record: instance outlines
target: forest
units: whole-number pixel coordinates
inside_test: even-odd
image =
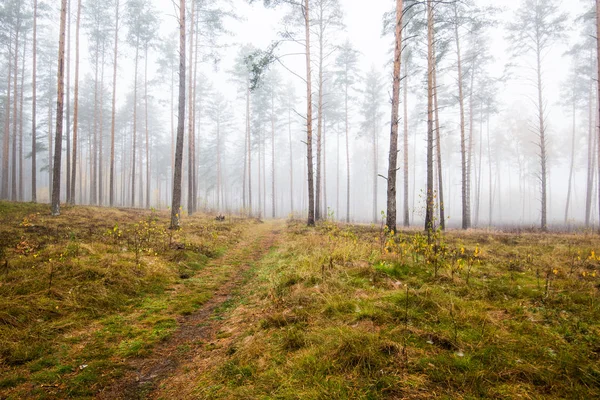
[[[98,398],[103,399],[349,399],[600,398],[600,58],[600,0],[518,0],[503,2],[486,0],[5,0],[0,5],[0,370],[0,399]]]

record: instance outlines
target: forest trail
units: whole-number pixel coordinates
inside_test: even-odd
[[[115,382],[102,390],[96,397],[100,399],[136,399],[159,398],[158,389],[165,386],[166,382],[176,381],[189,370],[192,360],[198,360],[198,356],[213,349],[225,322],[220,314],[233,299],[237,291],[246,280],[248,270],[265,256],[277,243],[284,223],[280,221],[271,221],[254,225],[243,233],[244,237],[224,254],[211,262],[194,276],[194,279],[210,279],[213,274],[218,273],[222,274],[224,267],[228,269],[227,283],[216,288],[211,297],[204,305],[190,315],[181,318],[178,322],[178,328],[168,339],[159,345],[147,356],[127,361],[129,371]],[[202,372],[203,364],[193,363],[194,372]]]

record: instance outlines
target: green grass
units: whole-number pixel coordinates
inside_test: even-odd
[[[64,207],[60,217],[51,217],[47,205],[0,202],[0,359],[0,397],[13,399],[24,398],[43,398],[50,393],[39,385],[50,385],[54,397],[85,397],[93,395],[98,389],[123,373],[123,359],[148,355],[156,344],[168,339],[177,326],[176,317],[192,313],[209,300],[215,287],[226,278],[224,273],[211,274],[211,279],[196,278],[212,260],[238,241],[242,230],[249,226],[250,222],[241,221],[217,224],[211,217],[199,215],[186,219],[183,230],[172,233],[168,231],[168,212],[80,207]]]
[[[413,232],[402,232],[394,238],[385,237],[383,245],[377,228],[349,227],[326,223],[312,231],[295,224],[289,225],[279,248],[269,254],[256,268],[256,276],[248,283],[245,295],[253,310],[262,310],[258,316],[244,309],[234,310],[231,319],[254,321],[237,329],[245,333],[233,337],[232,349],[222,362],[197,379],[193,395],[214,399],[263,398],[288,399],[497,398],[600,398],[600,263],[590,252],[600,248],[600,238],[592,235],[524,234],[518,236],[497,232],[450,232],[438,238],[439,254],[429,253],[421,243],[425,238]],[[580,259],[573,264],[573,255],[580,253]]]

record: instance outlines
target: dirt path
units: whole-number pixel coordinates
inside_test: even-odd
[[[149,356],[128,361],[130,372],[109,387],[103,389],[96,397],[100,399],[137,399],[158,398],[157,388],[164,387],[164,380],[176,380],[181,371],[182,367],[188,365],[202,353],[212,348],[223,325],[223,320],[219,318],[212,318],[216,310],[233,297],[236,290],[244,281],[245,272],[255,263],[261,260],[276,242],[281,228],[280,222],[269,222],[256,225],[245,232],[245,237],[234,247],[230,249],[222,256],[208,264],[196,277],[209,276],[217,269],[239,265],[231,271],[230,278],[216,290],[210,300],[194,313],[180,319],[178,329],[164,342],[156,348]],[[201,365],[194,364],[194,370],[202,369]]]

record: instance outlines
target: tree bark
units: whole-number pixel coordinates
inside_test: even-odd
[[[294,212],[294,200],[293,185],[294,187],[293,180],[293,147],[292,143],[291,124],[291,106],[288,106],[288,134],[289,140],[290,162],[290,200],[291,214],[293,218]]]
[[[403,174],[404,193],[403,194],[403,227],[410,227],[409,204],[409,151],[408,128],[408,77],[407,60],[405,60],[405,67],[404,65],[405,74],[403,92],[403,111],[404,119],[403,123],[404,133],[403,137],[404,141]]]
[[[346,151],[347,183],[346,206],[346,223],[350,223],[350,199],[351,177],[350,163],[349,140],[349,97],[348,76],[349,74],[348,67],[346,64],[345,77],[345,91],[344,95],[345,109],[345,143]]]
[[[251,175],[252,167],[252,150],[251,143],[250,120],[250,87],[248,81],[247,85],[246,96],[246,134],[248,157],[248,195],[249,215],[252,216],[253,214],[252,199],[252,173]]]
[[[146,189],[145,208],[148,209],[150,208],[150,194],[151,190],[150,167],[151,162],[150,155],[150,151],[148,119],[148,51],[148,44],[146,41],[144,51],[145,51],[144,76],[144,102],[145,124],[145,147],[146,169]]]
[[[32,69],[32,132],[31,181],[31,192],[32,190],[31,200],[33,203],[37,203],[37,128],[36,116],[37,96],[37,20],[38,0],[34,0],[33,27]]]
[[[547,203],[547,166],[546,168],[547,160],[546,150],[545,129],[544,106],[542,89],[541,66],[541,50],[538,38],[537,49],[537,78],[538,100],[539,126],[540,151],[541,173],[541,227],[542,231],[547,231],[547,217],[546,213]]]
[[[70,199],[70,204],[75,204],[75,188],[77,167],[78,135],[78,123],[79,79],[79,60],[80,56],[79,51],[80,24],[81,10],[81,0],[78,0],[77,16],[76,20],[76,49],[75,72],[74,102],[73,129],[73,145],[71,183],[71,187],[72,195]],[[80,200],[81,202],[81,195]]]
[[[6,112],[5,117],[5,121],[3,141],[2,166],[2,181],[0,193],[0,197],[3,199],[9,199],[9,160],[10,138],[10,114],[12,75],[12,28],[9,33],[8,57],[7,90],[5,108]]]
[[[600,0],[596,0],[596,23],[597,33],[596,38],[597,36],[597,68],[599,83],[600,81]],[[600,130],[598,130],[598,154],[600,157]],[[597,87],[598,95],[599,100],[600,98],[600,83]],[[598,168],[599,168],[598,175],[599,180],[600,178],[600,159],[599,157]],[[600,193],[598,197],[599,205],[599,217],[600,215]],[[600,113],[600,101],[598,101],[598,107]],[[598,189],[600,192],[600,182],[598,185]],[[599,233],[600,231],[600,223],[599,225]]]
[[[458,89],[460,116],[460,130],[461,152],[461,161],[462,181],[461,185],[462,205],[462,229],[467,229],[471,227],[470,212],[469,179],[465,131],[465,119],[463,85],[462,58],[461,57],[460,43],[458,27],[458,8],[455,3],[454,10],[454,14],[455,20],[454,25],[455,41],[457,53],[458,85]]]
[[[116,91],[117,73],[118,51],[119,12],[119,0],[116,0],[115,11],[115,27],[113,61],[113,81],[112,100],[111,123],[111,134],[110,155],[109,178],[109,203],[110,207],[114,207],[114,202],[115,192],[114,194],[115,184],[114,172],[115,166],[115,134],[116,112]]]
[[[175,161],[175,166],[173,184],[173,191],[171,213],[171,219],[170,228],[175,229],[179,228],[181,219],[180,210],[181,201],[182,169],[183,162],[182,158],[184,137],[185,109],[185,76],[186,70],[185,65],[186,61],[185,56],[186,45],[185,40],[185,0],[180,0],[180,12],[179,21],[180,27],[179,31],[180,35],[179,48],[180,55],[179,62],[179,85],[178,108],[178,118]]]
[[[433,40],[434,24],[432,0],[427,0],[428,52],[428,69],[427,80],[428,84],[427,105],[427,176],[426,199],[425,228],[427,232],[429,240],[431,240],[431,235],[434,228],[434,208],[433,204],[434,200],[433,195],[433,147],[434,143],[433,138],[434,134],[433,121],[434,117],[433,108],[433,73],[435,61],[433,55]]]
[[[191,6],[190,23],[189,52],[189,81],[188,85],[189,89],[188,98],[189,103],[188,106],[188,145],[189,149],[188,164],[188,199],[187,203],[188,215],[193,215],[193,193],[194,179],[193,172],[194,168],[193,161],[193,150],[194,128],[193,111],[194,107],[193,100],[193,94],[192,85],[193,73],[194,35],[194,24],[195,2],[193,0]],[[219,144],[217,142],[217,157],[219,161],[219,156],[218,148]],[[218,181],[217,188],[220,186]],[[218,139],[218,131],[217,133],[217,141]],[[218,198],[218,192],[217,194],[217,200]]]
[[[17,162],[17,146],[18,124],[18,76],[19,66],[18,62],[19,48],[19,37],[21,21],[20,3],[19,2],[17,29],[15,33],[15,49],[14,54],[13,79],[13,122],[12,149],[11,188],[11,201],[17,201],[17,176],[16,172]]]
[[[322,2],[320,2],[319,29],[319,42],[318,85],[318,110],[317,133],[317,146],[316,169],[316,186],[315,209],[315,220],[319,220],[322,219],[321,198],[322,194],[321,187],[321,173],[322,175],[321,166],[322,147],[323,112],[323,35],[324,31]]]
[[[392,88],[392,114],[390,138],[390,149],[388,170],[387,183],[387,212],[386,225],[391,231],[396,231],[396,207],[397,203],[396,194],[396,177],[398,158],[398,127],[400,116],[399,117],[400,94],[400,73],[402,66],[402,24],[403,0],[396,0],[396,21],[394,53],[394,68]]]
[[[275,182],[275,121],[274,98],[274,87],[271,93],[271,158],[272,180],[272,218],[276,218],[276,205]]]
[[[444,201],[443,182],[442,163],[440,130],[439,113],[438,96],[437,73],[437,65],[434,64],[433,69],[434,102],[435,114],[435,135],[437,160],[438,192],[439,216],[440,219],[439,224],[441,230],[445,230],[445,214]],[[434,44],[433,54],[434,60],[436,59],[435,46]]]
[[[19,107],[19,124],[18,147],[18,178],[18,189],[17,200],[22,202],[24,198],[23,195],[23,126],[23,117],[24,89],[25,67],[27,43],[27,38],[25,34],[24,40],[23,51],[23,55],[21,64],[21,74]]]
[[[307,85],[307,165],[308,173],[308,215],[307,222],[308,226],[314,226],[315,222],[315,202],[313,177],[312,132],[312,93],[311,70],[310,43],[310,27],[309,0],[304,0],[304,17],[305,23],[306,73],[307,77],[306,81]]]
[[[134,107],[133,114],[132,151],[132,155],[131,188],[131,206],[135,208],[135,180],[136,158],[136,150],[137,128],[137,86],[138,70],[139,48],[139,36],[136,41],[136,47],[134,67],[134,92],[133,107]]]
[[[575,150],[576,124],[576,104],[575,97],[573,97],[572,112],[572,127],[571,150],[571,159],[570,163],[568,184],[564,220],[564,225],[567,225],[568,218],[569,214],[570,202],[572,186],[572,182],[574,166]]]
[[[62,0],[61,5],[59,48],[58,58],[57,99],[56,127],[55,140],[55,153],[54,153],[52,203],[51,205],[52,215],[56,216],[60,214],[60,189],[61,167],[62,143],[63,115],[64,81],[65,36],[65,31],[67,7],[67,0]]]
[[[71,187],[71,163],[71,154],[70,131],[71,106],[70,105],[70,77],[71,43],[71,0],[68,0],[67,11],[67,39],[66,74],[66,148],[66,200],[67,204],[71,204],[71,198],[72,194]]]

